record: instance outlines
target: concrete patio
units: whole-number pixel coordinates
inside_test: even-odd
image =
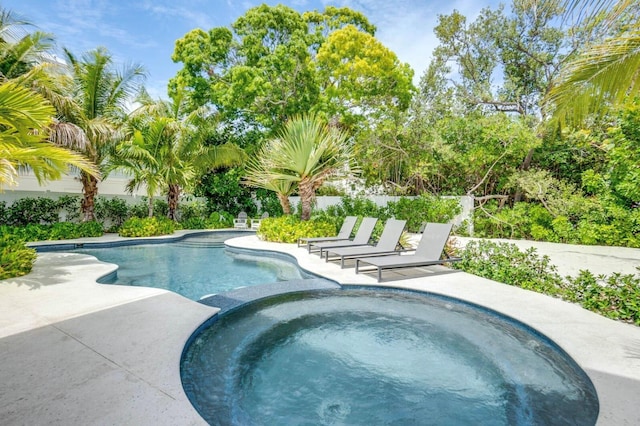
[[[183,347],[195,329],[219,310],[162,290],[97,284],[96,279],[114,270],[115,266],[100,262],[91,256],[51,252],[39,254],[33,272],[27,276],[0,282],[0,422],[4,425],[192,425],[204,423],[187,399],[180,382],[179,363]],[[599,425],[640,425],[640,327],[609,320],[571,304],[556,299],[441,267],[385,273],[385,281],[379,285],[420,290],[450,296],[488,307],[530,325],[553,340],[581,365],[595,385],[600,401]],[[342,284],[377,285],[372,275],[354,275],[353,267],[346,269],[307,254],[306,249],[287,244],[264,243],[249,235],[228,241],[229,246],[286,253],[296,258],[301,267]],[[578,251],[574,260],[557,246],[555,262],[569,271],[581,268],[574,262],[594,266],[594,259],[604,255],[602,249],[580,251],[580,246],[565,246],[564,251]],[[633,271],[640,262],[640,249],[611,249],[604,264],[610,266],[619,262]],[[84,238],[81,242],[98,241]]]

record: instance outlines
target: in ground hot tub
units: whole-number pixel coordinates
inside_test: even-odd
[[[184,389],[198,412],[211,424],[264,425],[286,424],[413,425],[425,424],[540,425],[594,425],[598,414],[598,401],[594,388],[586,374],[555,344],[526,326],[490,311],[450,299],[412,292],[360,289],[349,289],[287,294],[253,303],[221,316],[193,336],[183,355],[181,374]]]

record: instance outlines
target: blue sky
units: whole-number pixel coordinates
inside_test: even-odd
[[[111,52],[118,63],[138,63],[144,65],[149,74],[146,85],[153,97],[165,97],[167,81],[180,69],[180,64],[174,64],[171,59],[175,41],[194,28],[209,29],[215,27],[228,26],[252,7],[265,3],[272,5],[283,4],[300,11],[313,10],[322,10],[328,5],[351,8],[362,12],[378,29],[376,36],[385,45],[396,53],[401,61],[409,63],[416,74],[416,82],[426,68],[437,41],[433,33],[438,14],[448,14],[456,9],[472,20],[483,7],[497,4],[498,0],[342,0],[338,1],[318,0],[250,1],[212,0],[0,0],[1,6],[27,18],[41,30],[55,35],[59,46],[65,46],[77,55],[102,45]]]

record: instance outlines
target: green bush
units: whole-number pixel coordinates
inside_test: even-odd
[[[187,221],[194,218],[201,219],[204,224],[204,220],[207,216],[207,207],[205,203],[197,200],[186,202],[180,202],[178,210],[178,216],[181,222]],[[202,228],[196,228],[199,229],[204,229]]]
[[[206,222],[206,227],[209,229],[214,229],[229,228],[233,226],[234,217],[229,213],[222,211],[218,212],[212,212],[209,216]]]
[[[70,239],[79,237],[79,230],[74,223],[70,222],[59,222],[46,229],[47,235],[44,239],[49,240],[59,240]]]
[[[7,208],[5,220],[5,224],[11,226],[24,226],[30,224],[41,224],[45,225],[59,222],[59,208],[57,202],[51,199],[42,197],[36,198],[24,198],[16,200]]]
[[[23,240],[11,235],[4,235],[0,236],[0,280],[15,277],[22,276],[30,272],[37,255],[35,250],[27,247]]]
[[[582,271],[575,277],[561,278],[547,256],[540,257],[533,248],[522,252],[513,244],[480,240],[469,242],[461,254],[462,260],[452,265],[456,268],[486,278],[561,298],[568,301],[580,304],[584,308],[610,318],[640,325],[640,277],[615,273],[609,276],[601,275],[596,277],[590,271]]]
[[[60,240],[87,237],[95,237],[102,236],[104,232],[102,226],[99,222],[92,221],[92,222],[77,223],[67,222],[59,222],[52,225],[43,225],[31,224],[21,227],[12,227],[4,226],[0,227],[0,235],[12,235],[24,241]]]
[[[407,230],[410,232],[418,232],[422,224],[426,222],[448,223],[450,221],[461,212],[461,207],[457,198],[451,198],[447,199],[428,195],[422,195],[413,199],[404,197],[395,202],[390,202],[387,204],[388,214],[398,219],[407,221]]]
[[[481,209],[476,210],[474,216],[474,236],[484,238],[511,238],[574,244],[640,247],[640,209],[628,209],[607,198],[600,199],[594,198],[584,199],[583,205],[574,199],[574,206],[571,212],[554,216],[540,204],[521,202],[509,207],[498,209],[496,204],[487,204]]]
[[[103,227],[101,223],[96,221],[91,221],[89,222],[83,222],[76,225],[79,235],[78,237],[98,237],[103,235],[104,231]]]
[[[589,271],[581,271],[577,277],[568,277],[564,295],[567,300],[578,303],[585,308],[609,318],[629,322],[640,325],[640,278],[631,274],[626,275],[615,273],[609,276],[601,275],[595,276]]]
[[[314,237],[333,236],[337,234],[337,229],[333,223],[315,219],[307,221],[301,221],[296,216],[288,215],[277,218],[267,218],[262,220],[260,228],[257,233],[258,237],[264,240],[273,242],[296,243],[299,238]]]
[[[547,294],[556,295],[560,294],[562,289],[562,278],[556,271],[555,266],[551,264],[548,256],[538,256],[534,247],[522,253],[515,244],[505,243],[499,243],[483,240],[469,242],[461,254],[462,261],[453,264],[455,268],[483,277],[504,283]]]
[[[130,214],[130,207],[125,200],[118,198],[113,198],[97,197],[95,205],[95,214],[97,219],[102,222],[109,231],[115,231],[123,224]]]
[[[179,221],[179,225],[181,229],[207,229],[207,224],[206,220],[200,217],[191,217],[187,219]]]
[[[80,221],[81,207],[81,197],[73,195],[66,195],[62,196],[56,201],[58,210],[60,213],[64,212],[64,221],[75,222]],[[99,198],[96,201],[98,204]]]
[[[326,214],[332,216],[346,217],[347,216],[372,217],[376,217],[380,220],[385,221],[390,217],[389,210],[385,207],[380,207],[374,202],[366,198],[360,197],[342,197],[340,205],[330,206],[326,209]]]
[[[132,217],[123,223],[119,231],[119,235],[123,237],[144,237],[173,234],[176,228],[176,223],[167,218],[148,217],[144,218]]]
[[[129,206],[129,217],[148,218],[148,197],[141,197],[141,202],[137,203],[133,205]],[[168,213],[168,204],[166,200],[162,199],[154,199],[153,204],[153,213],[154,217],[166,217]]]
[[[5,201],[0,201],[0,225],[5,225],[7,224],[7,220],[8,210],[7,205]]]

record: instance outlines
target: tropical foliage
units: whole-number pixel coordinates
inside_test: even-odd
[[[346,133],[325,124],[316,116],[310,114],[290,119],[277,137],[268,141],[257,156],[248,164],[246,182],[250,185],[276,191],[284,211],[290,211],[287,198],[295,188],[301,197],[301,217],[303,221],[309,219],[316,190],[329,178],[343,172],[350,170],[349,165],[353,161]]]
[[[126,115],[127,103],[138,90],[145,75],[142,67],[138,65],[131,65],[120,70],[116,69],[112,56],[105,48],[99,48],[85,53],[80,59],[69,51],[65,51],[68,72],[57,77],[55,89],[60,92],[47,92],[57,111],[58,118],[51,131],[51,140],[57,144],[68,148],[83,155],[103,172],[103,178],[108,174],[107,162],[110,150],[122,137],[120,127]],[[90,221],[95,219],[94,208],[95,198],[98,193],[98,178],[81,170],[80,177],[83,187],[83,198],[82,202],[83,220]]]
[[[178,203],[183,193],[207,197],[206,211],[185,217],[194,226],[205,226],[208,215],[218,211],[280,214],[289,212],[288,195],[301,195],[300,216],[306,219],[326,214],[313,210],[313,198],[324,180],[350,170],[343,166],[356,157],[366,193],[413,195],[472,195],[476,201],[476,232],[488,236],[505,236],[595,244],[638,245],[640,195],[638,109],[638,24],[640,5],[629,0],[614,1],[512,0],[509,5],[484,8],[474,19],[455,11],[439,16],[434,31],[438,44],[416,90],[412,84],[413,71],[376,38],[376,29],[361,12],[333,7],[302,14],[283,5],[253,7],[228,27],[191,31],[176,42],[173,59],[182,66],[169,85],[170,102],[138,97],[141,107],[132,114],[127,110],[143,79],[139,65],[117,70],[107,49],[96,49],[78,57],[66,51],[67,70],[56,69],[44,60],[53,38],[38,32],[0,36],[1,86],[9,100],[27,96],[35,123],[0,122],[3,140],[20,137],[21,142],[54,140],[88,158],[81,176],[84,186],[83,219],[95,217],[98,179],[89,176],[91,163],[105,175],[117,167],[131,175],[131,187],[146,187],[148,205],[135,214],[182,219]],[[413,229],[421,217],[412,203],[401,201],[376,215],[411,215]],[[3,178],[8,183],[29,160],[12,160],[3,152]],[[65,167],[38,170],[43,179],[58,177]],[[12,30],[20,23],[3,11],[1,25]],[[127,218],[123,210],[114,204],[118,225]],[[252,161],[242,169],[240,146]],[[330,138],[311,136],[316,130],[333,134]],[[41,167],[58,164],[48,158]],[[414,204],[427,208],[421,197]],[[37,158],[31,166],[38,171]]]
[[[244,152],[234,144],[213,145],[207,144],[207,131],[216,125],[215,116],[204,107],[188,112],[185,99],[179,92],[172,101],[153,101],[147,98],[141,99],[142,106],[131,115],[129,122],[130,138],[118,145],[111,167],[123,169],[133,175],[127,187],[131,192],[145,184],[149,201],[149,217],[153,216],[153,197],[161,191],[167,195],[168,209],[168,217],[175,221],[180,196],[183,189],[191,190],[198,176],[215,168],[226,167],[242,163],[245,158]]]
[[[24,245],[24,240],[19,239],[14,236],[5,234],[0,234],[0,280],[25,275],[32,271],[31,270],[36,257],[36,253],[34,249],[28,248]]]
[[[595,276],[588,271],[581,271],[576,277],[561,277],[547,256],[540,256],[534,248],[521,252],[516,245],[507,243],[497,243],[489,241],[471,241],[461,252],[462,261],[451,265],[455,268],[504,283],[564,299],[579,304],[585,308],[610,318],[640,325],[640,276],[636,275],[615,273],[608,276],[603,275]]]
[[[291,215],[286,215],[279,218],[267,218],[262,220],[257,235],[262,239],[273,242],[296,243],[300,238],[332,236],[337,234],[335,225],[331,222],[320,220],[316,220],[302,221],[296,217]]]
[[[39,32],[28,33],[23,29],[30,23],[16,18],[12,12],[0,8],[0,190],[8,186],[14,186],[17,182],[18,170],[26,168],[32,170],[39,182],[60,178],[73,165],[89,175],[96,175],[96,170],[91,163],[81,156],[55,146],[48,142],[49,130],[55,111],[51,104],[31,88],[33,81],[43,73],[43,54],[52,47],[52,39],[50,35]]]

